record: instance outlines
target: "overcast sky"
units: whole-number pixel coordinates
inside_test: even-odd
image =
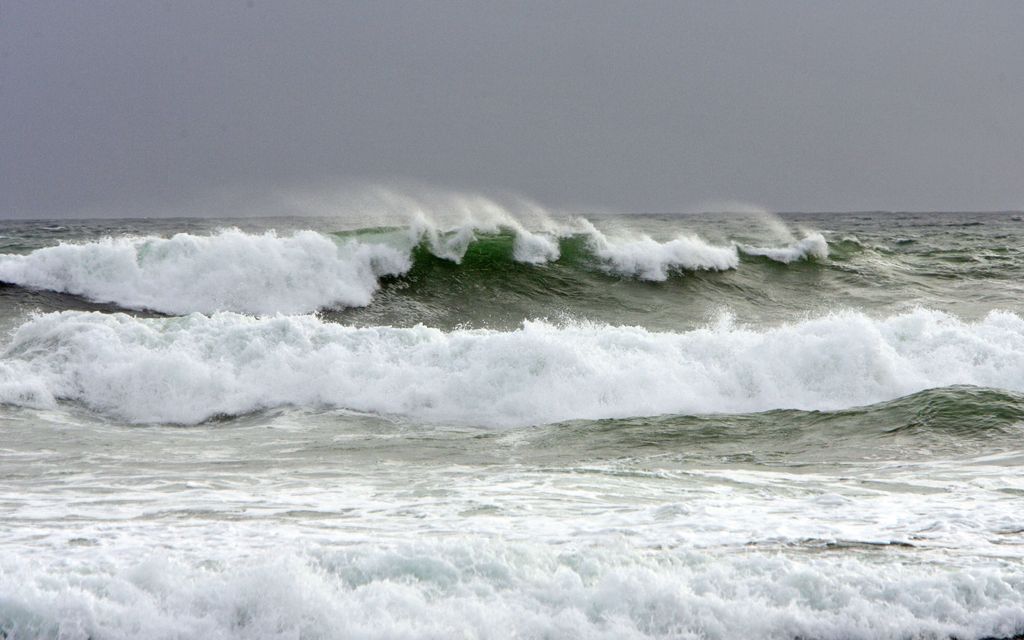
[[[915,2],[540,2],[92,1],[0,0],[0,217],[187,212],[212,193],[259,193],[410,180],[453,190],[514,192],[556,207],[621,211],[691,211],[739,200],[775,210],[1024,209],[1024,2]]]

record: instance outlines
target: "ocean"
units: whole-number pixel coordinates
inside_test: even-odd
[[[1024,224],[1018,214],[914,213],[629,215],[510,214],[485,208],[437,215],[294,218],[0,221],[0,639],[642,638],[824,640],[1013,638],[1024,634]]]

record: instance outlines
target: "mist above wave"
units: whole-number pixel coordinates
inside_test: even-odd
[[[929,388],[963,384],[1024,391],[1024,319],[1009,312],[993,312],[979,322],[965,322],[944,313],[920,310],[879,320],[851,311],[761,330],[737,326],[725,319],[713,326],[680,333],[658,333],[639,328],[583,324],[561,326],[529,321],[516,331],[462,330],[446,332],[421,326],[406,329],[387,327],[356,328],[329,323],[312,316],[256,318],[229,313],[162,319],[139,319],[121,314],[63,312],[36,316],[18,329],[0,358],[0,403],[51,408],[58,399],[74,401],[108,415],[135,422],[197,423],[218,415],[236,415],[277,406],[329,407],[403,416],[419,421],[502,426],[665,414],[740,413],[777,409],[836,409],[879,402]]]

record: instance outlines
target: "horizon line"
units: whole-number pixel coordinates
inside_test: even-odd
[[[640,216],[689,216],[712,215],[754,215],[765,213],[776,215],[943,215],[959,214],[980,215],[1024,215],[1024,209],[956,210],[873,209],[833,210],[818,210],[742,211],[723,209],[719,210],[687,211],[571,211],[555,212],[550,215],[597,216],[635,215]],[[9,222],[79,222],[101,220],[254,220],[265,219],[292,218],[327,219],[341,217],[345,214],[283,214],[228,215],[222,216],[186,215],[85,216],[49,217],[0,217],[0,223]]]

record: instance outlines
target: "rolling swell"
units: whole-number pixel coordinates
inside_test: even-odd
[[[634,453],[675,451],[688,456],[713,455],[722,462],[770,463],[812,463],[820,458],[834,464],[834,460],[878,459],[889,454],[900,459],[946,453],[991,452],[998,442],[1017,449],[1024,422],[1024,395],[997,389],[957,385],[926,390],[870,405],[832,411],[780,409],[757,413],[705,415],[669,415],[593,421],[572,421],[535,429],[524,446],[534,455],[556,459],[585,452],[589,456],[617,458],[625,451]]]

